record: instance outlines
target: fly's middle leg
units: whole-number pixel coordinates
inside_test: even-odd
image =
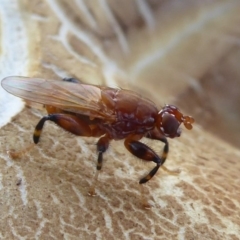
[[[95,188],[97,184],[98,180],[98,176],[101,169],[102,169],[103,157],[103,153],[108,149],[110,140],[111,140],[108,135],[105,135],[99,139],[97,143],[98,158],[97,159],[97,165],[96,169],[97,169],[94,179],[94,182],[92,186],[89,191],[89,195],[93,196],[94,194],[95,196]]]

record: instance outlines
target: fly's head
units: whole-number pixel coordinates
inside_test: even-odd
[[[194,122],[194,118],[190,116],[185,116],[181,113],[179,109],[173,105],[166,105],[159,111],[157,119],[157,124],[156,122],[157,127],[160,131],[165,137],[173,138],[178,137],[181,135],[181,131],[180,126],[182,122],[188,130],[192,130],[192,125]]]

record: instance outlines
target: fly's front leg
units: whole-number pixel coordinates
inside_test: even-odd
[[[141,184],[145,183],[148,181],[155,175],[162,164],[163,162],[161,158],[149,147],[145,144],[141,142],[137,141],[139,140],[138,136],[131,136],[127,138],[126,138],[124,142],[125,146],[129,152],[130,152],[135,156],[143,160],[147,161],[151,161],[157,164],[156,165],[145,177],[144,177],[138,182]]]
[[[127,138],[126,138],[124,143],[126,148],[135,156],[143,160],[147,161],[151,161],[157,164],[156,165],[145,177],[144,177],[139,181],[141,188],[141,192],[142,204],[144,208],[149,208],[151,207],[148,203],[144,193],[144,190],[142,184],[147,182],[155,175],[162,164],[163,162],[161,158],[149,147],[143,143],[142,143],[138,141],[141,137],[137,136],[131,136]]]
[[[105,135],[98,140],[97,145],[98,157],[97,161],[97,165],[96,169],[97,169],[94,179],[94,183],[90,189],[89,191],[89,195],[94,196],[95,194],[95,187],[97,183],[98,179],[99,171],[100,171],[102,167],[103,157],[103,153],[108,149],[109,145],[110,139],[108,135]]]
[[[158,130],[156,129],[155,129],[151,131],[146,135],[146,137],[154,140],[158,140],[164,143],[165,144],[163,150],[162,154],[160,158],[162,159],[162,163],[161,168],[162,169],[170,174],[171,174],[175,175],[180,173],[180,170],[178,169],[174,170],[170,170],[162,164],[166,163],[165,162],[167,158],[169,150],[169,144],[166,137],[160,134]]]

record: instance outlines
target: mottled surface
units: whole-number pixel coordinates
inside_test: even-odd
[[[182,169],[181,173],[175,177],[161,170],[144,188],[148,201],[153,207],[149,210],[142,209],[138,180],[152,168],[153,164],[146,164],[132,156],[124,147],[122,141],[112,142],[109,150],[105,155],[103,170],[100,175],[95,197],[88,196],[88,192],[94,181],[96,162],[96,139],[75,137],[65,132],[50,122],[46,124],[39,144],[17,160],[9,158],[6,151],[10,149],[20,150],[31,144],[34,127],[44,113],[40,105],[37,110],[26,108],[22,110],[22,103],[0,91],[0,187],[0,239],[202,239],[240,239],[240,219],[239,215],[240,199],[239,176],[240,172],[239,129],[239,99],[240,75],[238,63],[240,58],[239,47],[240,1],[208,1],[152,1],[105,1],[57,1],[53,0],[41,1],[26,1],[2,0],[0,6],[1,21],[0,74],[1,78],[11,75],[20,75],[59,79],[68,76],[74,76],[86,82],[135,89],[152,98],[160,106],[165,103],[174,103],[180,106],[186,114],[192,114],[196,120],[193,131],[184,130],[180,139],[170,140],[170,153],[165,165],[171,169]],[[160,153],[163,144],[145,139],[143,141]]]

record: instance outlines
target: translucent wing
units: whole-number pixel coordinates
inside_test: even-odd
[[[2,79],[2,86],[5,90],[14,95],[23,99],[43,104],[48,105],[54,106],[63,110],[71,112],[78,113],[90,116],[94,118],[99,118],[109,120],[107,121],[115,120],[115,117],[113,111],[105,106],[104,105],[101,100],[101,88],[97,86],[78,83],[74,83],[65,81],[48,80],[39,78],[28,78],[24,77],[13,76]]]

